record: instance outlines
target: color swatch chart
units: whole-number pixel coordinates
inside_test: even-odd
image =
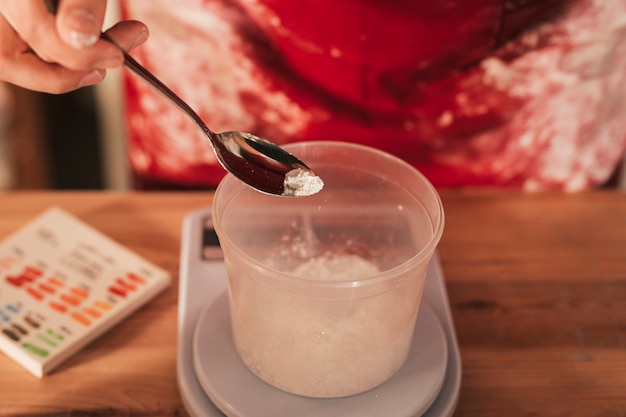
[[[72,355],[153,298],[172,283],[170,275],[59,208],[51,208],[0,243],[0,350],[38,377],[42,377]]]

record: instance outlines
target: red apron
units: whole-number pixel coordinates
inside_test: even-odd
[[[280,144],[308,140],[342,140],[370,145],[399,156],[420,169],[437,187],[486,185],[519,187],[528,190],[557,189],[575,191],[603,184],[618,166],[626,148],[626,28],[622,16],[626,15],[626,0],[461,0],[363,0],[162,0],[146,2],[122,0],[123,17],[146,21],[152,36],[132,54],[193,106],[214,131],[243,130]],[[225,174],[194,124],[181,112],[134,75],[125,76],[129,158],[138,188],[213,188]]]

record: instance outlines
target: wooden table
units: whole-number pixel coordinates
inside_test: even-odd
[[[576,194],[527,194],[497,191],[441,191],[448,222],[439,249],[461,349],[463,365],[463,380],[456,415],[481,417],[548,416],[626,416],[626,193],[607,191]],[[5,356],[0,354],[0,416],[187,416],[178,392],[176,377],[177,280],[167,291],[43,379],[38,380]],[[188,212],[211,203],[211,193],[166,193],[28,192],[3,194],[0,205],[0,239],[52,205],[60,206],[134,251],[178,276],[182,220]]]

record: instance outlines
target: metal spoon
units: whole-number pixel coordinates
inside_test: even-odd
[[[275,144],[251,134],[237,131],[232,131],[216,133],[209,129],[202,119],[189,105],[133,58],[122,48],[106,34],[102,32],[101,37],[115,45],[124,53],[124,66],[147,82],[166,97],[190,117],[203,132],[208,139],[217,158],[224,168],[245,183],[259,191],[270,194],[285,196],[304,196],[317,193],[323,187],[323,183],[305,163]],[[56,14],[59,0],[44,0],[49,12]]]

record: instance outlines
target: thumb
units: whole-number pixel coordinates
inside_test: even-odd
[[[81,49],[92,45],[96,43],[100,37],[106,9],[106,1],[100,0],[60,0],[58,3],[56,26],[60,37],[64,42],[77,49]]]

